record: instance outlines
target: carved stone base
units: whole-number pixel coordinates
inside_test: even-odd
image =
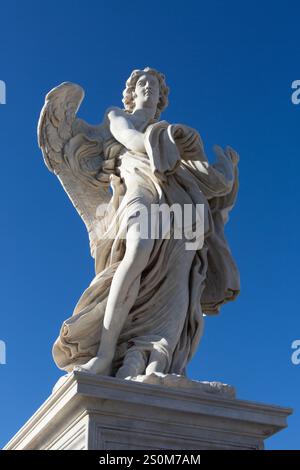
[[[167,449],[178,450],[227,449],[263,449],[264,440],[287,426],[286,418],[293,411],[290,409],[239,400],[235,398],[233,388],[224,384],[192,381],[180,376],[154,374],[149,377],[139,376],[130,381],[78,372],[74,372],[60,380],[51,395],[32,417],[4,448],[7,449],[80,449],[117,450],[130,449],[154,450]]]

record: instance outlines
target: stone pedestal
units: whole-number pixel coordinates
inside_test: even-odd
[[[63,449],[134,450],[138,449],[149,450],[171,449],[176,450],[231,449],[263,449],[264,440],[287,426],[286,419],[293,410],[284,408],[235,399],[232,388],[221,384],[196,382],[175,376],[158,377],[154,375],[147,379],[147,383],[75,372],[60,381],[53,393],[5,447],[5,449]],[[143,377],[136,379],[142,381]]]

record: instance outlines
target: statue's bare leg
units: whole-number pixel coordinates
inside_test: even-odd
[[[141,273],[147,265],[154,243],[154,239],[143,239],[136,236],[138,227],[133,223],[128,230],[126,238],[126,249],[125,254],[116,271],[113,278],[108,298],[103,324],[101,340],[97,356],[93,358],[84,365],[77,367],[77,369],[98,374],[109,375],[116,348],[118,338],[126,320],[129,312],[134,304],[138,294],[140,286]]]

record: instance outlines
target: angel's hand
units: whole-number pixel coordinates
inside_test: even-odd
[[[234,166],[237,166],[239,162],[240,156],[239,158],[239,154],[232,148],[233,147],[227,146],[225,151],[226,153],[231,159]]]
[[[239,161],[239,156],[237,152],[231,147],[227,146],[225,150],[221,147],[218,145],[214,145],[213,149],[217,157],[217,161],[220,162],[224,161],[229,160],[232,162],[233,166],[237,166],[237,165]]]
[[[110,185],[112,189],[113,195],[111,201],[111,205],[115,212],[118,208],[121,202],[121,200],[125,192],[125,189],[121,178],[115,174],[111,174],[110,177]]]

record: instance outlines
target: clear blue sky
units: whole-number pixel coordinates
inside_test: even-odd
[[[7,365],[0,365],[0,446],[4,444],[33,413],[49,394],[53,385],[61,374],[52,361],[51,348],[63,320],[70,316],[76,302],[93,277],[93,262],[89,255],[88,238],[83,224],[54,176],[46,169],[36,142],[36,125],[46,92],[64,80],[80,83],[87,93],[79,115],[91,123],[101,122],[104,110],[110,105],[120,105],[124,83],[132,69],[149,65],[165,73],[171,90],[169,107],[163,116],[168,121],[185,123],[199,130],[210,158],[212,144],[231,145],[240,152],[240,194],[226,232],[241,271],[242,291],[237,301],[224,307],[220,316],[207,320],[204,338],[189,368],[190,378],[202,380],[219,380],[236,386],[239,398],[294,407],[295,413],[289,420],[289,428],[267,441],[268,449],[300,449],[300,367],[291,363],[291,342],[300,338],[299,298],[299,237],[300,107],[291,103],[291,82],[300,78],[299,44],[299,2],[188,0],[184,2],[151,0],[147,3],[136,1],[19,1],[1,2],[0,51],[0,79],[7,83],[7,105],[0,105],[1,205],[1,303],[0,338],[7,343]]]

